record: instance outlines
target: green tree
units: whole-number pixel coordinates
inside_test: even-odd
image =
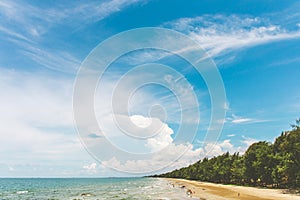
[[[291,187],[300,187],[300,129],[299,125],[300,121],[298,118],[295,125],[292,125],[293,129],[292,131],[287,131],[282,133],[280,137],[277,138],[274,144],[274,149],[276,156],[281,158],[281,161],[279,165],[279,170],[281,178],[281,183],[287,185]]]
[[[244,182],[245,176],[244,177],[245,172],[245,168],[244,157],[240,156],[239,157],[239,153],[234,153],[232,157],[233,160],[231,169],[232,173],[231,182],[237,184],[242,184]]]
[[[264,184],[271,184],[273,179],[272,180],[273,162],[273,151],[272,146],[270,143],[264,142],[259,142],[251,145],[245,153],[245,174],[248,179],[249,182],[253,182],[256,186],[257,183]]]
[[[300,188],[300,118],[296,120],[296,124],[292,125],[292,130],[284,132],[277,138],[273,144],[266,142],[258,142],[251,145],[247,150],[244,155],[240,156],[238,152],[231,155],[228,152],[224,154],[209,159],[205,158],[187,167],[175,170],[171,172],[157,176],[165,177],[182,178],[221,183],[233,183],[237,184],[250,183],[256,185],[258,184],[263,185],[271,185],[275,184],[278,187],[295,187]]]

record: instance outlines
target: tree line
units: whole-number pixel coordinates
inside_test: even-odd
[[[282,132],[280,136],[276,138],[274,144],[264,141],[262,141],[252,144],[242,156],[238,153],[230,154],[229,152],[209,159],[205,158],[189,166],[159,175],[153,175],[157,177],[182,178],[186,179],[204,181],[217,183],[232,184],[258,186],[264,186],[280,188],[300,188],[300,117],[293,126],[292,124],[292,130],[288,131]]]

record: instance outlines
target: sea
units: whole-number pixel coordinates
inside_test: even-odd
[[[111,200],[161,200],[176,199],[180,200],[185,199],[195,199],[187,195],[185,188],[175,187],[168,181],[164,179],[154,178],[2,178],[0,181],[0,199],[3,200],[102,200],[106,199]]]

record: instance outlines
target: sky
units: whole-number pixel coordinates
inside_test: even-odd
[[[235,1],[205,0],[201,1],[165,0],[60,1],[17,1],[1,0],[0,5],[0,142],[0,177],[91,177],[136,176],[163,172],[187,165],[205,157],[211,157],[227,152],[244,152],[248,146],[257,141],[273,141],[282,131],[290,130],[290,126],[300,115],[300,57],[300,4],[297,0],[281,1],[261,1],[255,0]],[[97,123],[91,124],[85,114],[86,104],[81,104],[86,98],[85,93],[80,93],[76,96],[76,86],[82,68],[92,62],[91,57],[100,63],[115,52],[132,44],[126,40],[120,43],[111,43],[104,57],[96,53],[102,42],[124,31],[147,27],[165,28],[184,35],[201,47],[200,54],[204,52],[209,57],[211,70],[217,69],[223,84],[209,85],[204,74],[198,73],[189,62],[178,55],[185,51],[171,52],[160,49],[140,49],[122,55],[111,63],[99,81],[93,97],[94,101],[93,107]],[[213,102],[210,87],[217,91],[225,91],[224,101],[218,110],[225,113],[224,118],[213,122],[222,128],[213,141],[204,139],[216,127],[210,126]],[[168,43],[168,35],[163,35],[156,43],[167,48],[185,43],[179,39]],[[147,39],[147,34],[139,34],[132,41]],[[78,119],[83,120],[87,128],[82,133]],[[113,145],[105,146],[104,139]],[[76,116],[76,109],[84,112]],[[120,154],[116,153],[114,148],[121,150]],[[184,133],[180,136],[181,127]]]

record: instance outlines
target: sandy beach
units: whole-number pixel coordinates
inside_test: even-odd
[[[191,190],[192,192],[192,197],[196,197],[202,200],[229,200],[233,199],[246,200],[300,200],[300,196],[295,195],[291,194],[283,194],[283,190],[277,189],[262,189],[251,187],[240,186],[226,185],[210,183],[194,181],[187,180],[181,179],[175,179],[165,178],[169,181],[176,187],[181,187],[186,189],[186,191]]]

